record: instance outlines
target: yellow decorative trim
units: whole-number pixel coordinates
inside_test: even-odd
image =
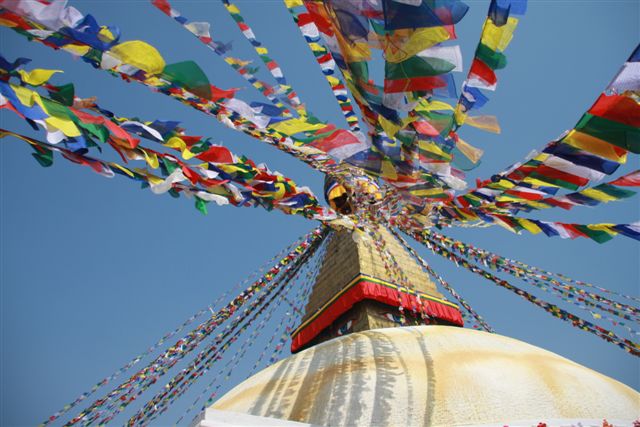
[[[294,337],[303,329],[314,320],[342,295],[358,283],[364,280],[372,282],[390,288],[398,290],[399,286],[387,281],[360,273],[352,280],[339,292],[328,301],[309,318],[294,330],[291,336]],[[410,295],[415,295],[422,299],[425,299],[440,303],[454,308],[459,309],[458,305],[448,301],[420,292],[406,288],[400,292],[402,292]]]

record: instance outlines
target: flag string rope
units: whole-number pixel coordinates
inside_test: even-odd
[[[573,305],[582,310],[589,312],[595,319],[604,318],[614,326],[623,328],[632,335],[640,335],[639,332],[620,319],[627,320],[636,324],[638,323],[637,314],[632,315],[622,312],[610,307],[603,306],[597,302],[598,300],[590,300],[590,296],[583,293],[577,295],[559,285],[552,282],[546,282],[534,277],[529,276],[525,274],[520,274],[504,265],[493,263],[483,263],[488,267],[495,271],[506,272],[528,284],[553,295],[567,303]],[[462,256],[468,256],[460,252],[458,247],[450,247],[442,240],[437,240],[427,237],[429,242],[443,244],[449,249],[459,253]],[[618,319],[592,311],[589,307],[609,313],[619,318]],[[478,258],[474,260],[478,263]]]
[[[297,246],[304,236],[302,236],[270,259],[264,262],[262,266],[255,270],[245,279],[236,283],[233,288],[224,292],[214,301],[209,305],[201,309],[192,315],[176,328],[170,332],[164,335],[155,343],[142,353],[120,368],[110,375],[98,382],[89,390],[79,395],[74,401],[67,404],[62,408],[54,413],[46,420],[41,423],[40,426],[45,426],[57,419],[79,404],[94,393],[100,388],[109,383],[134,366],[139,362],[159,348],[168,340],[177,334],[204,314],[210,312],[210,309],[216,309],[218,305],[224,299],[232,292],[245,285],[266,268],[266,266],[272,264],[277,258],[281,258],[284,254],[290,252],[293,247]]]
[[[620,337],[614,333],[577,316],[555,305],[542,300],[531,294],[523,290],[471,263],[467,260],[456,255],[438,244],[430,242],[418,232],[412,232],[410,229],[400,228],[417,241],[423,244],[436,253],[462,267],[493,282],[497,285],[515,293],[529,302],[541,308],[546,312],[553,316],[569,322],[574,326],[591,333],[606,341],[614,344],[631,354],[640,357],[640,344]]]
[[[426,271],[435,279],[439,282],[441,286],[449,292],[462,306],[472,317],[479,326],[486,331],[491,333],[496,332],[486,321],[481,315],[477,313],[463,297],[447,282],[411,247],[408,243],[394,228],[389,228],[392,233],[401,243],[421,266]]]
[[[332,54],[322,41],[319,31],[313,20],[309,18],[308,12],[304,3],[296,7],[295,3],[291,3],[286,0],[284,0],[285,6],[288,10],[320,67],[348,124],[353,131],[360,131],[359,120],[347,91],[345,84],[335,72],[336,64]],[[304,9],[298,12],[297,8]]]
[[[168,0],[151,0],[152,5],[165,14],[174,20],[186,30],[193,34],[196,38],[209,48],[226,62],[233,69],[242,77],[246,80],[275,106],[283,110],[283,116],[292,116],[285,105],[274,95],[272,90],[269,85],[257,79],[243,64],[250,62],[234,58],[229,57],[216,41],[212,39],[209,33],[209,23],[197,22],[192,22],[184,15],[170,4]]]
[[[269,53],[266,47],[257,39],[253,30],[246,22],[241,14],[237,5],[228,0],[221,0],[225,8],[231,17],[236,23],[242,34],[251,44],[259,57],[265,65],[278,84],[276,92],[286,94],[290,104],[300,113],[306,115],[306,111],[298,96],[288,84],[283,72],[279,65],[273,59],[268,56]]]
[[[622,318],[632,321],[637,321],[640,316],[640,309],[636,307],[610,299],[606,297],[559,281],[550,276],[555,274],[547,272],[543,274],[537,273],[534,268],[510,259],[501,256],[489,251],[472,246],[447,236],[429,230],[424,232],[430,240],[434,240],[452,250],[467,258],[472,257],[477,261],[481,260],[483,264],[495,270],[499,269],[524,280],[523,277],[530,276],[533,280],[550,284],[560,292],[565,292],[570,291],[578,294],[580,298],[590,298],[595,301],[604,303],[616,309],[622,309],[625,313],[603,307],[601,309]],[[621,294],[591,285],[591,287],[628,299],[633,299],[625,295]]]
[[[200,352],[187,367],[173,377],[170,382],[134,415],[127,422],[128,426],[148,424],[182,394],[227,351],[231,344],[254,323],[259,316],[275,301],[282,302],[281,296],[306,262],[313,256],[326,234],[321,239],[313,241],[302,255],[288,266],[278,280],[274,281],[267,291],[258,296],[256,301],[240,315],[236,315],[236,317],[221,336],[216,338],[214,342]],[[110,421],[110,417],[104,421]]]
[[[245,120],[240,120],[241,116],[235,112],[231,113],[225,108],[223,103],[216,100],[205,99],[191,91],[183,85],[178,84],[178,90],[174,90],[168,82],[165,86],[157,86],[158,78],[145,79],[140,76],[140,72],[128,74],[115,68],[105,70],[113,76],[119,77],[126,82],[135,81],[148,87],[153,91],[161,93],[210,116],[214,116],[218,120],[226,124],[233,124],[233,128],[249,136],[267,143],[295,157],[314,168],[326,173],[330,170],[326,167],[333,162],[325,155],[320,153],[310,154],[297,149],[291,141],[293,137],[286,138],[272,129],[258,129],[252,124]],[[76,48],[88,49],[89,52],[97,50],[103,55],[107,53],[108,49],[89,45],[70,34],[57,32],[43,24],[35,24],[30,16],[21,16],[21,21],[36,29],[44,28],[50,37],[55,37],[65,41]],[[36,33],[17,32],[22,35],[29,34],[29,40],[38,42],[51,47],[46,41],[47,37],[42,32]],[[138,68],[134,65],[122,62],[130,69]],[[90,58],[83,57],[90,63]]]
[[[75,425],[123,392],[131,389],[134,382],[150,373],[152,369],[158,369],[169,363],[173,365],[201,343],[207,337],[221,324],[235,313],[235,311],[251,298],[255,294],[265,288],[282,270],[286,266],[299,257],[306,249],[310,243],[321,237],[321,227],[319,227],[306,235],[304,241],[276,263],[263,275],[237,296],[208,320],[200,324],[192,331],[183,337],[144,368],[102,398],[97,400],[66,424],[66,426]]]
[[[223,378],[227,381],[233,371],[237,366],[250,345],[246,344],[253,344],[252,337],[255,338],[259,332],[254,331],[245,342],[241,351],[234,354],[232,358],[207,385],[199,394],[192,403],[181,415],[173,425],[179,425],[182,421],[197,405],[200,400],[215,386],[214,390],[203,406],[201,410],[205,410],[208,405],[212,403],[223,383],[220,379],[222,378],[223,372],[226,368],[226,373]],[[313,273],[313,268],[308,266],[311,263],[304,263],[303,268],[306,272],[306,278],[303,286],[298,287],[298,291],[294,298],[294,301],[301,300],[310,288],[312,282],[308,279]],[[271,338],[263,349],[253,367],[257,366],[268,349],[273,342],[277,334],[281,333],[284,323],[280,321]],[[315,258],[321,257],[323,249],[325,247],[326,239],[318,251],[319,253]],[[290,286],[288,291],[282,296],[283,301],[291,291],[292,287]],[[263,329],[268,320],[263,320],[260,324],[260,329]],[[189,424],[190,425],[195,424],[195,419]],[[300,304],[293,311],[299,310]],[[291,316],[287,310],[287,316]],[[252,375],[253,371],[248,376]]]

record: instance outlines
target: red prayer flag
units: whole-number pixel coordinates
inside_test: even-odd
[[[226,147],[220,146],[212,146],[206,151],[196,156],[199,159],[207,162],[216,163],[233,163],[233,156],[231,152]]]
[[[590,114],[601,117],[606,119],[636,127],[640,127],[640,104],[634,100],[626,96],[620,95],[610,95],[602,94],[593,105],[589,111]]]
[[[470,74],[478,77],[482,81],[486,83],[490,86],[494,86],[497,82],[497,78],[494,71],[487,65],[482,61],[477,58],[475,58],[470,69]]]
[[[612,185],[621,186],[627,186],[631,187],[636,186],[640,186],[640,170],[637,170],[621,177],[609,183]]]

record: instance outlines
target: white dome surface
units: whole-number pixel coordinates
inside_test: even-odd
[[[582,419],[584,425],[601,424],[603,419],[628,425],[640,415],[640,394],[621,383],[551,352],[508,337],[467,329],[436,325],[373,330],[352,334],[323,343],[291,356],[263,370],[237,386],[212,405],[212,409],[327,426],[403,426],[534,425],[541,421],[554,421],[554,425],[576,423]]]

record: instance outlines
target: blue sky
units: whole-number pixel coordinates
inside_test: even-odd
[[[30,149],[16,140],[0,140],[1,327],[2,425],[34,425],[152,344],[158,338],[247,275],[282,248],[316,225],[307,220],[258,209],[211,206],[207,217],[197,213],[190,201],[139,190],[132,182],[117,178],[110,180],[58,158],[52,168],[43,169],[30,157]],[[532,1],[507,52],[509,66],[498,74],[498,89],[483,112],[498,115],[503,131],[500,136],[464,128],[462,138],[486,151],[482,165],[468,177],[488,177],[572,127],[605,87],[634,48],[640,32],[640,4],[635,1]],[[181,121],[191,134],[205,135],[277,170],[322,195],[322,175],[273,148],[224,128],[213,119],[143,87],[112,78],[65,54],[28,41],[1,27],[0,48],[5,58],[32,57],[32,66],[65,70],[53,83],[73,82],[80,97],[97,96],[101,105],[124,116]],[[640,369],[637,359],[593,336],[552,317],[510,293],[416,246],[437,271],[460,291],[500,334],[510,336],[558,353],[639,389]],[[639,245],[623,236],[603,245],[583,239],[571,241],[528,235],[517,236],[497,227],[486,229],[453,229],[447,234],[518,260],[628,294],[640,294]],[[125,39],[142,39],[159,48],[168,63],[191,59],[199,63],[217,87],[241,87],[238,97],[259,101],[259,95],[204,46],[145,1],[71,1],[84,13],[92,13],[100,23],[118,25]],[[237,1],[245,17],[282,67],[290,83],[319,118],[344,124],[327,84],[281,1]],[[191,19],[211,21],[213,38],[234,41],[236,56],[256,58],[218,1],[175,1],[176,6]],[[634,222],[640,218],[640,203],[637,198],[593,208],[576,208],[569,212],[551,210],[539,213],[539,218],[576,222]],[[457,29],[468,67],[486,13],[487,1],[469,1],[470,12]],[[2,127],[35,136],[26,123],[3,110],[0,117]],[[617,175],[636,169],[639,161],[635,156]],[[172,423],[179,409],[161,422]]]

